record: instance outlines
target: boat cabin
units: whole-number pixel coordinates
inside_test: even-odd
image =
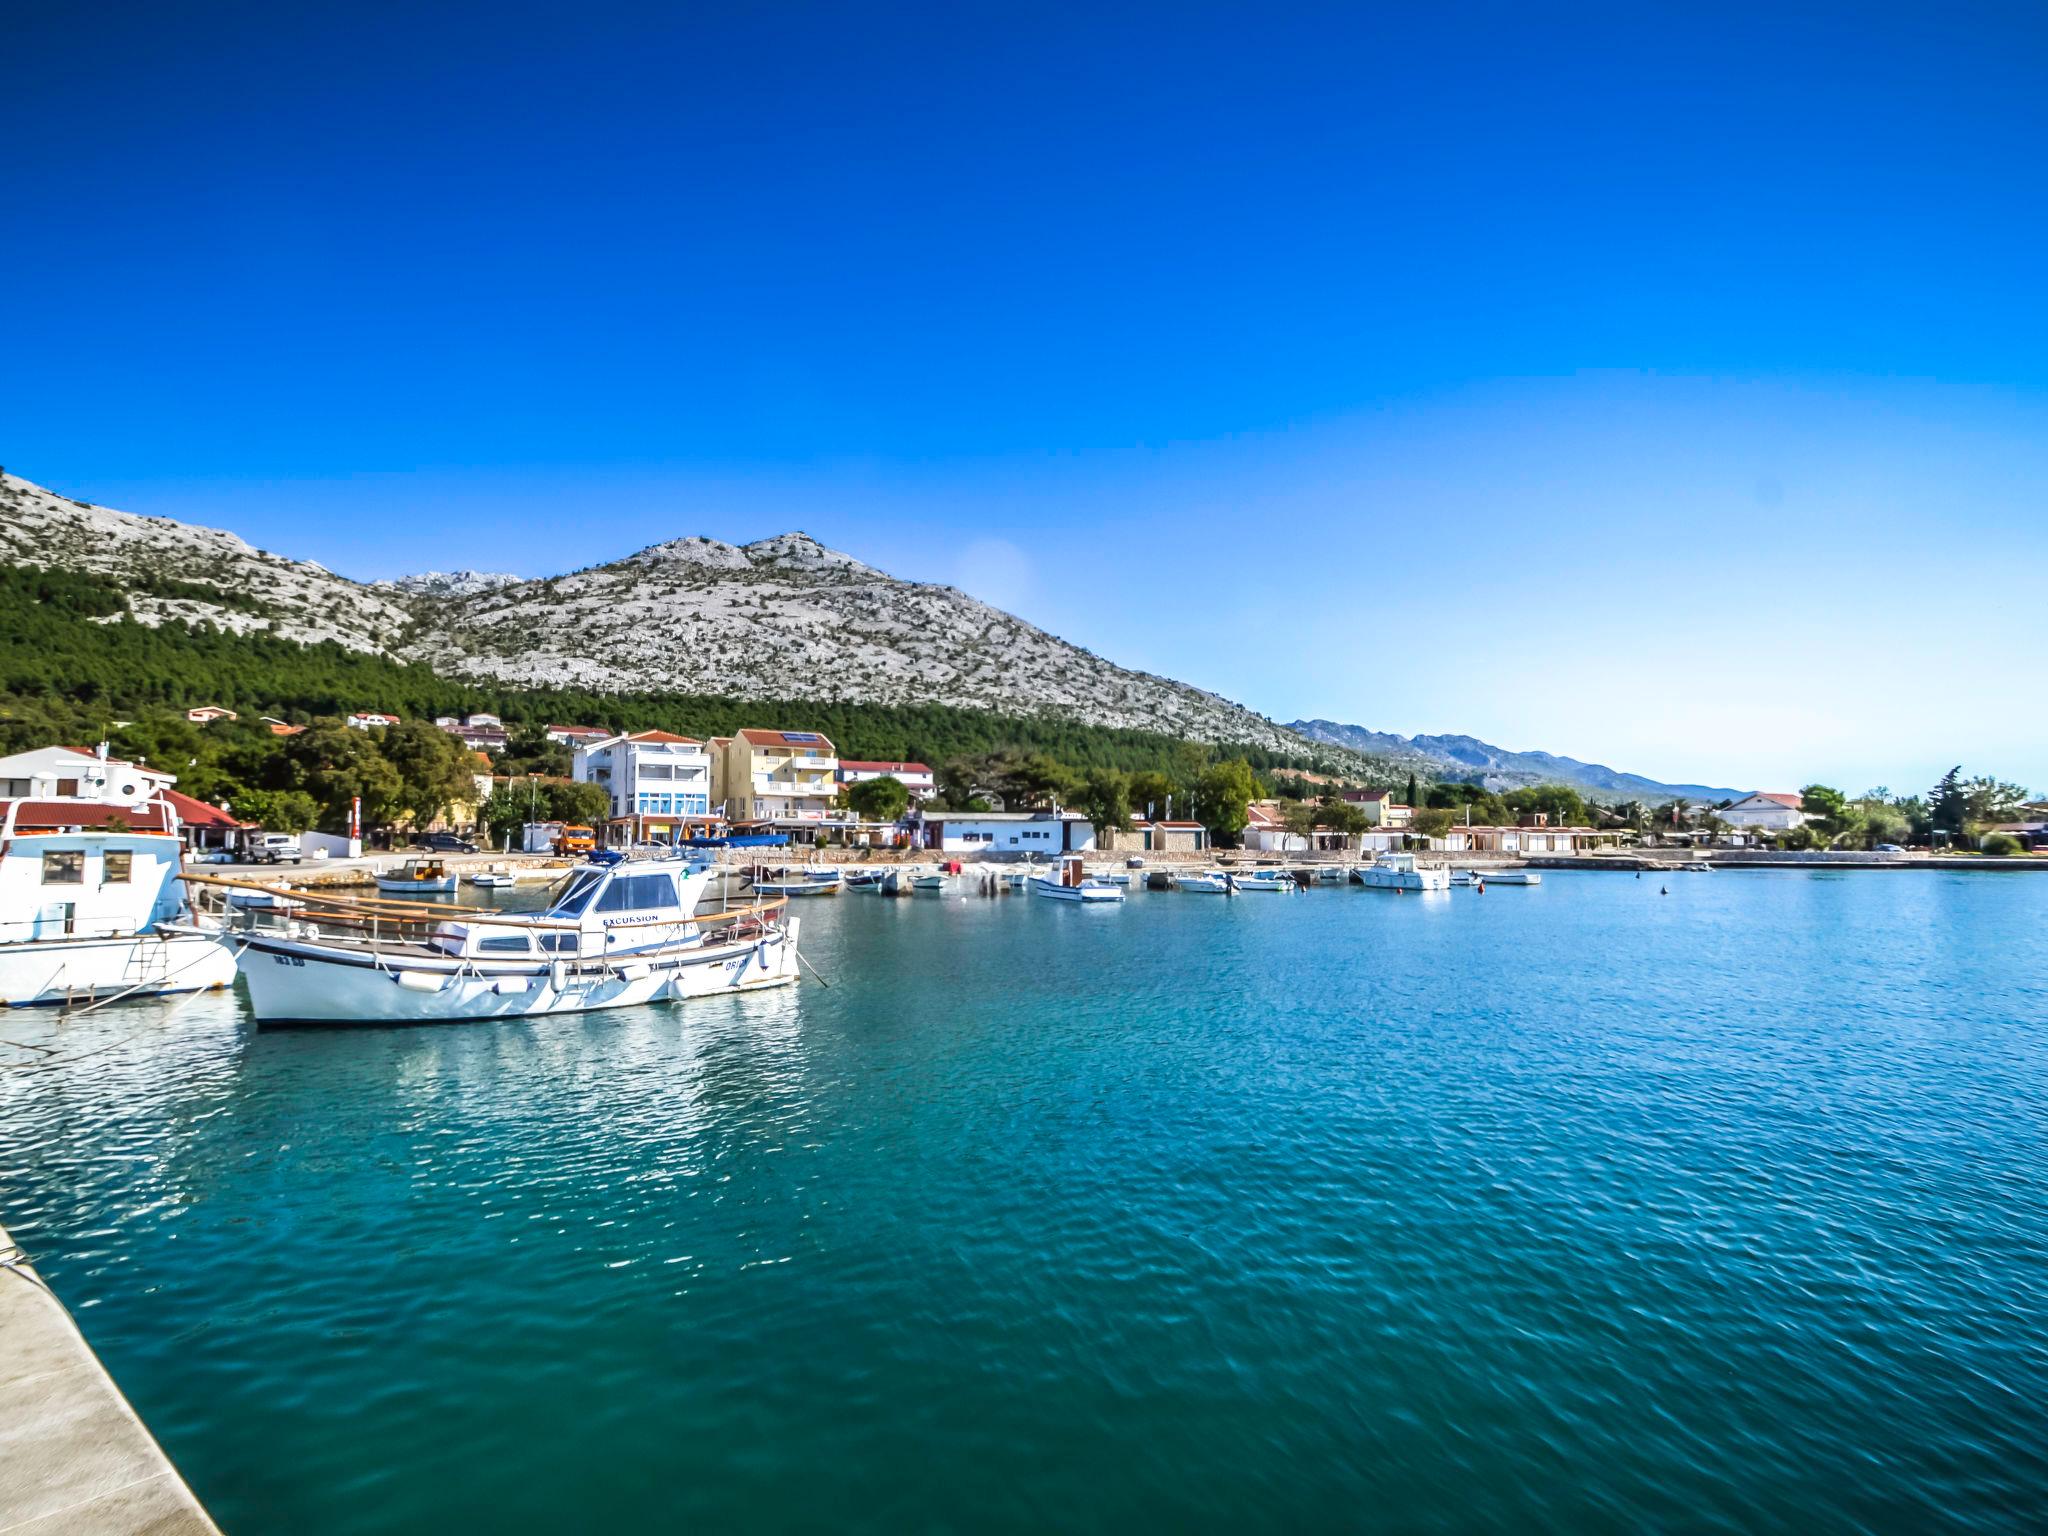
[[[691,946],[702,942],[702,926],[690,921],[714,868],[665,862],[657,865],[625,863],[609,866],[581,866],[574,870],[554,903],[543,912],[488,923],[455,921],[439,924],[434,931],[434,945],[448,954],[480,958],[506,959],[590,956]]]
[[[178,878],[182,848],[174,814],[159,801],[136,806],[97,800],[56,799],[0,801],[0,944],[70,937],[128,937],[180,916],[186,902]]]

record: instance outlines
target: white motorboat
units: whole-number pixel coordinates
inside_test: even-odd
[[[909,887],[913,894],[936,894],[943,895],[950,887],[951,877],[942,871],[918,871],[909,877]]]
[[[452,1022],[587,1011],[780,986],[798,979],[798,926],[783,898],[699,916],[696,910],[714,871],[675,863],[579,867],[546,912],[519,914],[483,909],[298,892],[300,905],[283,927],[241,919],[230,930],[258,1024],[398,1024]],[[234,889],[240,882],[194,876],[193,886]]]
[[[1487,886],[1535,886],[1542,884],[1542,875],[1536,871],[1525,869],[1503,869],[1484,873],[1481,882]]]
[[[1360,883],[1369,889],[1393,890],[1399,892],[1420,892],[1450,889],[1450,873],[1446,868],[1420,865],[1413,853],[1389,852],[1380,855],[1375,862],[1359,872]]]
[[[865,869],[850,872],[845,874],[842,881],[843,888],[873,893],[881,887],[885,875],[884,871],[876,869]]]
[[[837,895],[842,885],[842,876],[838,870],[806,871],[775,871],[753,882],[753,890],[761,894],[803,897]]]
[[[1242,873],[1234,873],[1228,876],[1234,893],[1282,893],[1295,891],[1298,887],[1292,876],[1283,871],[1254,871]]]
[[[1316,882],[1324,884],[1343,884],[1346,880],[1346,871],[1340,866],[1332,864],[1319,866],[1316,871]]]
[[[1174,881],[1175,889],[1185,892],[1204,894],[1231,894],[1230,876],[1221,871],[1194,871],[1176,875]]]
[[[473,886],[480,888],[507,888],[516,885],[516,877],[509,873],[485,871],[470,875],[467,881]]]
[[[1029,885],[1034,895],[1051,899],[1092,904],[1118,904],[1126,900],[1126,892],[1117,884],[1086,875],[1080,855],[1069,855],[1058,859],[1052,879],[1034,875]]]
[[[1453,886],[1468,887],[1477,883],[1485,877],[1479,872],[1471,869],[1458,869],[1451,872],[1450,882]]]
[[[452,894],[457,890],[457,876],[438,858],[407,858],[398,871],[375,875],[375,884],[381,893],[405,895]]]
[[[156,795],[137,803],[63,796],[0,801],[0,1005],[68,1004],[98,998],[193,991],[232,985],[235,959],[215,927],[195,921],[180,881],[183,846],[175,809]]]

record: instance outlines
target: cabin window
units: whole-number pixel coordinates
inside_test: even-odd
[[[547,952],[561,952],[578,953],[580,946],[580,934],[573,932],[548,932],[537,935],[540,948]]]
[[[602,912],[621,912],[653,909],[675,905],[674,886],[666,875],[616,876],[599,901],[597,911]]]
[[[84,878],[84,852],[80,850],[45,851],[42,866],[42,883],[46,885],[82,885]]]
[[[107,850],[103,856],[103,883],[129,883],[132,878],[132,850]]]
[[[529,936],[522,934],[506,934],[502,935],[487,935],[480,938],[477,947],[478,953],[491,954],[530,954]]]

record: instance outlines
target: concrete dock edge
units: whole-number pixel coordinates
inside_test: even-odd
[[[216,1527],[97,1358],[66,1309],[22,1254],[4,1228],[0,1228],[0,1536],[219,1536]]]

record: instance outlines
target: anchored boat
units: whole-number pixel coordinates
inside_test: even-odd
[[[375,881],[378,891],[390,894],[418,895],[429,894],[453,894],[457,888],[457,876],[438,858],[408,858],[397,872],[376,874]]]
[[[1276,871],[1255,871],[1228,875],[1231,889],[1236,893],[1273,892],[1293,892],[1297,887],[1291,875]]]
[[[796,980],[798,922],[786,916],[785,898],[701,915],[695,910],[714,872],[677,863],[578,867],[548,910],[533,914],[299,892],[285,922],[245,915],[230,931],[258,1024],[436,1023],[586,1011],[779,986]],[[216,877],[186,876],[194,887],[232,891],[245,883]]]
[[[1124,902],[1126,894],[1121,884],[1085,875],[1082,857],[1070,853],[1058,859],[1053,877],[1033,876],[1030,887],[1034,895],[1050,899],[1095,904],[1112,904]]]
[[[161,797],[133,804],[67,796],[0,801],[0,1005],[65,1004],[97,998],[191,991],[232,985],[235,961],[216,930],[196,923],[179,882],[183,846],[175,809]]]
[[[1221,871],[1195,871],[1176,875],[1174,881],[1176,889],[1185,892],[1207,894],[1231,894],[1230,876]]]
[[[827,896],[839,894],[842,884],[842,877],[839,871],[812,871],[778,870],[754,880],[753,889],[760,894],[793,897]]]
[[[1412,892],[1448,890],[1450,886],[1450,873],[1446,868],[1421,866],[1413,853],[1389,852],[1380,855],[1376,861],[1359,872],[1359,882],[1367,888]]]

